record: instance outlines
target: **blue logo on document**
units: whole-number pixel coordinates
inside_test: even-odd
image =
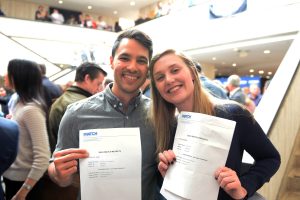
[[[186,119],[190,119],[191,117],[191,115],[186,114],[182,114],[182,118]]]
[[[97,134],[97,132],[87,132],[82,135],[86,136],[96,136]]]

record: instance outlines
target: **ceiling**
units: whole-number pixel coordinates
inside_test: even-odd
[[[265,77],[270,78],[274,75],[282,60],[293,40],[291,39],[276,42],[247,46],[240,47],[230,48],[223,50],[216,51],[208,53],[203,53],[192,56],[201,62],[201,63],[215,66],[215,72],[216,76],[227,76],[233,74],[237,74],[241,76],[254,75],[259,75]],[[263,52],[268,49],[270,52],[268,55]],[[259,74],[260,69],[264,71],[263,74]],[[250,72],[251,68],[254,72]],[[236,64],[236,66],[232,65]]]
[[[260,75],[264,77],[268,76],[272,77],[276,71],[293,40],[291,37],[278,41],[266,42],[254,45],[232,45],[232,47],[225,47],[221,50],[210,50],[209,53],[196,53],[192,56],[201,63],[205,65],[215,65],[215,72],[216,76],[228,76],[232,74],[237,74],[241,76],[248,75]],[[86,1],[78,0],[64,0],[64,4],[58,4],[58,0],[26,0],[44,5],[48,5],[72,10],[100,13],[107,16],[113,16],[113,11],[118,10],[118,17],[130,16],[134,13],[138,13],[139,9],[153,3],[157,2],[157,0],[136,0],[136,6],[130,6],[130,0],[84,0]],[[93,6],[92,10],[87,9],[88,4]],[[270,54],[264,54],[264,50],[269,50]],[[257,73],[261,70],[265,72],[262,74]],[[249,72],[250,68],[254,70],[254,72]],[[231,66],[234,62],[237,66]]]

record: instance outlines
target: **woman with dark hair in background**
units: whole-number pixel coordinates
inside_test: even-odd
[[[6,199],[16,199],[20,200],[27,199],[37,199],[33,196],[35,192],[31,190],[44,173],[49,165],[50,152],[46,126],[46,106],[42,94],[42,76],[38,67],[37,63],[28,60],[14,59],[9,62],[8,67],[8,75],[9,83],[15,90],[18,95],[18,99],[15,106],[12,111],[12,120],[15,120],[19,125],[19,133],[20,131],[18,148],[19,150],[15,162],[7,169],[3,175],[6,191]]]

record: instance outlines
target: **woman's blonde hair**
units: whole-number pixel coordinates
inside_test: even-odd
[[[214,115],[214,109],[212,101],[209,98],[208,94],[202,89],[196,68],[193,61],[184,54],[172,49],[168,49],[163,52],[156,55],[152,59],[149,67],[150,69],[152,104],[151,102],[150,112],[149,116],[155,130],[156,141],[157,147],[157,152],[161,152],[167,149],[169,145],[171,138],[171,133],[173,128],[176,123],[176,117],[175,115],[176,109],[175,105],[172,104],[163,99],[156,87],[154,78],[153,73],[154,66],[159,59],[166,55],[173,54],[181,58],[188,68],[189,68],[194,79],[194,99],[193,112],[196,112],[210,115]]]

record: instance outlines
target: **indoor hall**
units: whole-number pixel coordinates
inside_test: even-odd
[[[255,1],[247,0],[247,10],[236,14],[212,19],[210,16],[209,1],[194,1],[195,5],[171,12],[167,15],[156,18],[134,27],[147,33],[154,41],[154,52],[159,52],[167,48],[179,49],[200,62],[206,76],[212,79],[218,78],[222,81],[234,73],[244,78],[246,82],[258,77],[262,88],[266,80],[272,80],[267,92],[254,112],[255,117],[281,154],[281,167],[269,183],[264,185],[258,192],[268,199],[285,199],[285,196],[299,193],[298,163],[299,157],[299,151],[296,147],[299,130],[299,107],[294,99],[298,98],[299,90],[297,86],[299,57],[298,33],[299,27],[295,19],[299,18],[299,1]],[[18,1],[7,1],[1,0],[0,8],[6,14],[7,18],[1,17],[1,50],[1,75],[4,75],[8,61],[16,56],[33,60],[47,65],[47,76],[58,84],[64,84],[75,76],[74,70],[82,61],[85,54],[88,60],[94,59],[104,68],[108,71],[108,76],[112,78],[112,72],[110,72],[109,59],[113,42],[119,33],[103,30],[97,30],[67,25],[59,25],[46,22],[40,22],[34,21],[33,15],[40,2],[28,1],[30,5],[23,6],[28,11],[22,15],[27,17],[20,17],[20,7],[18,12],[14,11],[15,7],[25,5]],[[107,22],[111,19],[111,24],[117,19],[125,18],[130,20],[124,20],[124,30],[129,28],[130,24],[141,15],[145,15],[157,3],[153,1],[151,5],[144,4],[135,14],[126,16],[120,13],[116,18],[113,12],[104,16]],[[96,17],[97,10],[79,9],[77,4],[72,7],[56,4],[46,4],[49,6],[78,11],[82,11]],[[251,158],[245,156],[244,161],[251,163]],[[264,53],[267,49],[270,53]]]

